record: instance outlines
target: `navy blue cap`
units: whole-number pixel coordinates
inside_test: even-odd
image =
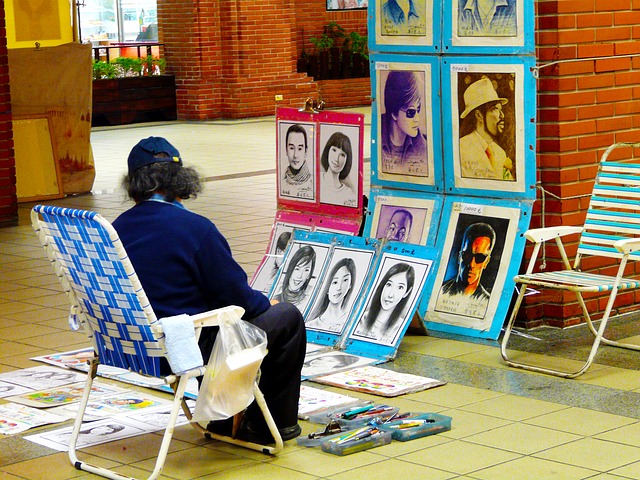
[[[178,150],[164,138],[160,137],[149,137],[142,140],[135,145],[131,151],[128,158],[128,172],[132,173],[141,168],[147,165],[160,162],[175,162],[182,166],[182,161]],[[169,157],[157,157],[157,155],[165,153]]]

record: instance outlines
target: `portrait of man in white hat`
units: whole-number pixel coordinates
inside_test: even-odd
[[[459,155],[461,176],[465,178],[472,178],[514,181],[516,176],[513,161],[499,142],[513,142],[505,137],[506,123],[504,107],[510,100],[499,96],[493,81],[485,75],[481,78],[469,84],[463,95],[464,109],[460,114],[460,130]]]

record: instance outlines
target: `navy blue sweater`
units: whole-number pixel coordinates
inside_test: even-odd
[[[250,319],[266,311],[270,305],[268,298],[248,285],[246,273],[232,257],[231,250],[226,240],[211,221],[204,217],[174,205],[155,201],[146,201],[138,204],[118,217],[113,224],[122,241],[151,304],[158,318],[186,313],[193,314],[231,305],[237,305],[245,309],[244,318]]]

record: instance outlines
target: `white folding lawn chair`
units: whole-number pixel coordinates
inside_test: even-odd
[[[640,345],[611,340],[604,337],[608,321],[614,309],[616,298],[620,291],[640,289],[640,279],[625,277],[625,272],[637,274],[638,265],[631,265],[640,259],[640,161],[631,154],[629,160],[609,161],[609,157],[616,148],[640,148],[640,143],[616,143],[608,148],[601,158],[584,225],[579,227],[565,226],[531,229],[525,233],[525,237],[535,244],[526,272],[515,277],[515,282],[520,285],[520,290],[501,343],[501,354],[506,363],[510,366],[567,378],[574,378],[584,373],[591,365],[601,344],[636,350],[640,350]],[[587,325],[594,337],[590,352],[585,363],[577,371],[568,371],[516,361],[507,352],[509,341],[517,314],[529,285],[537,289],[551,289],[573,292],[576,296]],[[561,256],[564,268],[558,271],[544,271],[533,273],[543,242],[554,240]],[[597,330],[582,294],[596,294],[608,291],[608,299]],[[574,263],[570,263],[562,239],[565,235],[580,235]],[[601,273],[580,271],[585,258],[594,266],[601,265]],[[610,276],[607,271],[616,274]]]
[[[157,479],[162,470],[181,407],[188,419],[193,418],[184,398],[188,379],[205,374],[205,366],[193,368],[178,376],[174,374],[162,377],[160,373],[160,359],[166,356],[162,327],[152,309],[117,233],[110,223],[97,213],[65,208],[38,205],[33,208],[31,215],[33,226],[70,300],[71,305],[70,322],[80,327],[90,338],[94,352],[70,441],[69,454],[71,462],[77,469],[114,479],[128,478],[108,469],[80,461],[76,454],[76,444],[94,379],[100,364],[127,369],[143,375],[162,378],[173,389],[174,397],[171,411],[153,471],[148,479]],[[283,441],[258,386],[254,382],[253,392],[275,442],[275,446],[266,446],[208,432],[204,427],[194,422],[190,424],[205,436],[274,455],[283,449]],[[241,317],[244,312],[240,307],[227,307],[191,317],[197,334],[202,327],[218,325],[223,317],[230,315]]]

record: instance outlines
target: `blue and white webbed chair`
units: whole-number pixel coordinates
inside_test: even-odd
[[[162,377],[160,373],[160,359],[167,356],[161,323],[156,317],[116,231],[108,221],[95,212],[48,206],[36,205],[31,212],[32,224],[71,303],[70,321],[86,333],[94,348],[94,356],[89,363],[89,371],[70,441],[69,454],[71,462],[77,469],[114,479],[128,478],[108,469],[80,461],[76,454],[76,445],[92,386],[99,364],[122,368],[144,375],[161,378],[170,386],[174,394],[172,408],[152,474],[147,478],[156,479],[161,473],[181,407],[190,421],[193,417],[185,400],[185,391],[189,378],[204,375],[205,366],[196,367],[179,375],[172,374]],[[211,433],[196,422],[190,424],[208,438],[213,438],[274,455],[282,450],[283,442],[260,390],[254,381],[253,392],[275,441],[275,446],[265,446]],[[232,306],[191,316],[197,336],[202,327],[218,325],[225,316],[234,315],[240,318],[244,312],[242,308]]]
[[[525,273],[515,276],[515,283],[520,285],[519,293],[501,343],[501,354],[506,363],[510,366],[566,378],[574,378],[584,373],[591,365],[601,344],[640,351],[640,345],[611,340],[604,336],[608,321],[615,309],[618,292],[640,290],[640,279],[637,275],[640,257],[640,161],[634,155],[633,148],[640,148],[640,143],[617,143],[607,148],[602,155],[583,226],[561,226],[532,229],[525,232],[525,237],[535,245]],[[588,357],[582,366],[577,371],[567,371],[553,367],[516,361],[512,352],[508,353],[508,344],[517,314],[529,285],[537,289],[552,289],[574,293],[581,308],[584,319],[594,338]],[[555,240],[564,267],[557,271],[533,272],[543,242]],[[607,303],[597,328],[582,294],[608,294]],[[569,261],[562,238],[569,235],[574,238],[578,235],[577,251],[573,264]],[[582,272],[581,267],[585,260],[592,266],[600,266],[600,272]],[[620,155],[627,160],[609,160],[609,156],[616,148],[621,148]]]

